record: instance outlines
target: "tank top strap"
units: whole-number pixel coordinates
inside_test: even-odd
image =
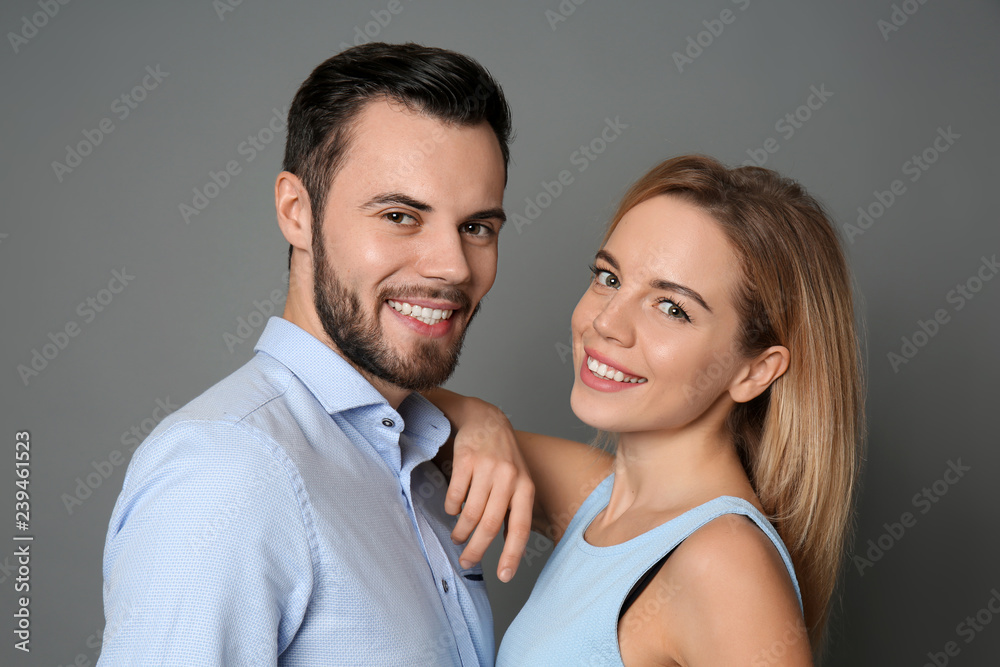
[[[803,609],[801,594],[791,557],[783,541],[777,531],[764,514],[757,509],[753,504],[742,498],[730,496],[720,496],[690,510],[675,519],[676,524],[676,544],[679,544],[697,530],[716,518],[728,514],[739,514],[751,519],[768,537],[779,553],[791,579],[801,610]]]
[[[573,516],[560,541],[570,543],[583,539],[582,535],[598,513],[606,507],[609,501],[614,479],[613,471],[590,493]]]
[[[594,547],[587,543],[583,535],[599,512],[605,508],[610,500],[615,474],[611,473],[590,493],[572,519],[561,541],[572,544],[593,555],[602,554],[609,555],[622,551],[641,559],[644,549],[636,548],[646,545],[660,544],[660,555],[648,563],[647,568],[675,548],[696,531],[711,521],[726,514],[739,514],[748,517],[765,533],[777,550],[791,579],[801,609],[803,608],[800,589],[789,552],[777,531],[765,515],[747,500],[732,496],[720,496],[691,509],[669,521],[623,544],[610,547]]]
[[[538,578],[528,600],[505,634],[496,662],[498,666],[602,665],[623,667],[617,641],[620,613],[629,593],[649,570],[683,540],[714,519],[726,514],[741,514],[753,521],[774,544],[787,568],[801,609],[801,595],[791,559],[777,532],[765,516],[751,502],[731,496],[717,497],[625,542],[607,546],[590,545],[583,537],[593,520],[609,504],[614,478],[612,473],[592,491],[577,510]]]

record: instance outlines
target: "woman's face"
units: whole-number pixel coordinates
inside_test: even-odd
[[[740,366],[746,363],[734,341],[740,324],[733,301],[741,276],[737,259],[718,223],[702,209],[677,196],[661,195],[639,204],[624,215],[603,249],[596,254],[594,279],[574,311],[572,321],[574,359],[577,372],[571,396],[572,409],[581,420],[596,428],[612,432],[675,431],[696,421],[717,401],[732,401],[726,392]]]

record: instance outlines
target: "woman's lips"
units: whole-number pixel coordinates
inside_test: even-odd
[[[648,380],[639,376],[629,373],[608,363],[607,358],[600,355],[595,355],[592,351],[585,348],[586,358],[581,362],[580,373],[581,380],[587,387],[606,392],[613,392],[635,387],[643,384]]]
[[[634,378],[639,378],[644,382],[645,378],[634,372],[624,367],[614,360],[601,354],[594,350],[588,347],[584,347],[584,353],[590,358],[597,362],[598,366],[602,364],[606,367],[610,367],[617,371],[621,371],[623,375]],[[602,374],[606,371],[602,371],[598,374]],[[588,360],[588,365],[593,366],[591,365]]]

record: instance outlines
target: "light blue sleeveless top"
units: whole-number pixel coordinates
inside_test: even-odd
[[[717,497],[647,532],[620,544],[604,547],[593,546],[584,540],[584,533],[596,516],[609,503],[614,477],[611,473],[588,497],[575,515],[542,571],[527,602],[508,629],[502,641],[496,666],[623,666],[618,645],[618,615],[625,598],[642,575],[695,531],[717,517],[727,514],[740,514],[752,519],[771,540],[785,563],[801,606],[801,596],[790,556],[777,532],[764,515],[744,499],[728,496]]]

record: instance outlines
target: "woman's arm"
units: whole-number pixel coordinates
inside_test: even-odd
[[[532,529],[557,542],[561,539],[572,518],[587,497],[612,471],[614,458],[607,452],[587,444],[561,438],[520,431],[514,431],[518,446],[526,462],[536,488]]]
[[[463,512],[452,536],[458,541],[467,540],[494,498],[493,486],[500,503],[509,498],[506,464],[499,480],[494,480],[487,474],[473,476],[474,462],[498,456],[504,460],[512,448],[519,457],[510,456],[510,463],[516,468],[523,460],[534,483],[530,528],[558,541],[575,512],[586,497],[611,471],[613,456],[588,444],[515,430],[500,409],[484,401],[438,388],[423,394],[449,417],[453,427],[453,438],[439,455],[445,468],[450,458],[453,468],[445,508],[451,513]],[[512,512],[507,541],[514,538],[513,530],[524,530],[524,545],[527,540],[527,527],[514,524],[515,497],[510,504]],[[480,543],[474,534],[469,546],[484,552],[490,541]],[[496,507],[489,512],[491,519],[497,516]],[[508,562],[508,566],[516,570],[516,565]]]
[[[498,563],[497,576],[503,582],[509,581],[516,571],[524,553],[530,533],[534,503],[534,486],[526,464],[513,437],[509,422],[502,412],[490,404],[438,388],[422,392],[425,397],[442,410],[451,423],[451,434],[433,460],[449,479],[444,508],[447,513],[459,516],[451,536],[456,545],[468,541],[460,557],[460,564],[466,568],[481,561],[488,547],[506,523],[504,546]]]

